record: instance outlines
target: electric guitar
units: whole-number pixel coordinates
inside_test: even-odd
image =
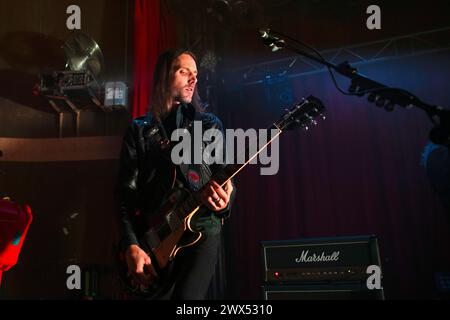
[[[173,285],[172,271],[175,258],[183,249],[196,245],[202,238],[202,231],[195,229],[193,222],[208,209],[199,201],[201,191],[194,193],[183,187],[176,187],[176,170],[174,166],[172,176],[173,184],[161,206],[152,214],[148,223],[149,227],[139,242],[139,246],[151,257],[153,270],[157,275],[146,285],[139,284],[128,272],[127,265],[123,254],[121,254],[119,275],[123,287],[127,293],[136,298],[151,299],[157,298],[166,292]],[[254,154],[247,156],[243,164],[227,164],[210,179],[216,181],[219,185],[223,186],[236,175],[284,131],[296,128],[301,128],[308,130],[309,126],[317,124],[316,119],[320,117],[324,119],[323,112],[325,108],[318,98],[311,96],[292,107],[269,128],[278,130],[276,134]],[[247,149],[245,155],[249,154]]]

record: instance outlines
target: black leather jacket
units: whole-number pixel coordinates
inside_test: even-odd
[[[136,244],[148,227],[146,223],[147,217],[158,208],[164,196],[171,187],[173,180],[174,167],[170,159],[170,147],[165,150],[161,148],[161,143],[164,138],[164,131],[149,113],[147,116],[136,118],[126,132],[123,141],[120,158],[119,173],[116,190],[120,216],[121,234],[120,248],[124,249],[131,244]],[[172,131],[176,128],[188,128],[193,138],[193,120],[202,122],[203,132],[212,127],[223,131],[222,123],[217,117],[210,113],[197,113],[191,104],[181,106],[172,112],[163,122],[167,137],[170,139]],[[176,166],[177,177],[185,186],[194,191],[199,190],[222,166],[203,164],[183,165]],[[216,231],[220,231],[221,219],[229,216],[235,195],[235,187],[228,206],[228,207],[220,213],[213,214],[209,213],[209,226]],[[187,177],[188,172],[192,173],[194,169],[194,175],[199,178],[193,181]],[[203,141],[203,148],[208,144]]]

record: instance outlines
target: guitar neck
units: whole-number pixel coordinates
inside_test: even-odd
[[[236,158],[239,159],[237,156],[231,164],[227,164],[219,171],[214,175],[212,179],[222,186],[224,186],[227,182],[229,180],[236,176],[242,169],[250,163],[276,139],[278,138],[283,131],[278,127],[275,124],[269,128],[267,133],[270,138],[270,140],[266,142],[263,146],[260,146],[258,150],[251,155],[249,151],[249,146],[246,146],[244,153],[239,153],[245,160],[240,164],[237,163]],[[271,134],[271,129],[277,129],[278,132],[272,137]]]

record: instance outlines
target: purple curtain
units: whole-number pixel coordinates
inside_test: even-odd
[[[432,125],[424,112],[418,108],[406,109],[398,107],[390,113],[370,103],[364,98],[344,96],[335,89],[327,72],[290,79],[284,86],[296,101],[311,94],[321,99],[327,108],[327,120],[321,122],[309,132],[296,131],[283,133],[280,142],[280,166],[278,174],[273,176],[260,176],[258,166],[251,165],[236,178],[238,192],[232,216],[227,224],[230,297],[241,299],[256,299],[261,297],[262,264],[260,241],[296,239],[307,237],[327,237],[374,234],[378,237],[383,270],[383,285],[387,299],[412,298],[435,298],[434,272],[450,270],[450,226],[446,219],[450,213],[445,212],[427,180],[425,170],[420,164],[421,155]],[[360,67],[360,72],[384,84],[409,90],[430,104],[450,106],[450,97],[447,86],[450,81],[450,61],[448,52],[380,62]],[[219,113],[227,128],[266,128],[284,112],[276,100],[279,87],[260,84],[226,89]],[[348,89],[348,81],[338,77],[343,88]]]

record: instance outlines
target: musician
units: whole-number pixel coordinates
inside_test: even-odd
[[[138,241],[148,228],[146,220],[161,204],[164,197],[174,185],[174,174],[176,178],[176,186],[180,185],[200,194],[200,202],[208,208],[207,213],[196,219],[194,226],[203,230],[203,241],[179,252],[175,259],[175,283],[165,298],[189,300],[194,299],[205,299],[215,268],[220,242],[220,234],[223,222],[229,215],[235,192],[233,183],[229,180],[223,187],[209,179],[224,165],[218,164],[183,164],[174,166],[170,156],[170,151],[175,143],[170,141],[172,132],[178,128],[185,128],[192,131],[193,121],[201,121],[203,129],[215,128],[223,132],[222,123],[215,115],[202,111],[197,90],[197,67],[194,54],[185,50],[169,50],[158,58],[153,78],[151,103],[147,115],[135,119],[125,134],[121,153],[117,191],[120,214],[121,237],[120,246],[124,253],[128,270],[139,283],[146,284],[156,275],[150,266],[155,262],[140,246]],[[201,141],[204,147],[208,142]]]

